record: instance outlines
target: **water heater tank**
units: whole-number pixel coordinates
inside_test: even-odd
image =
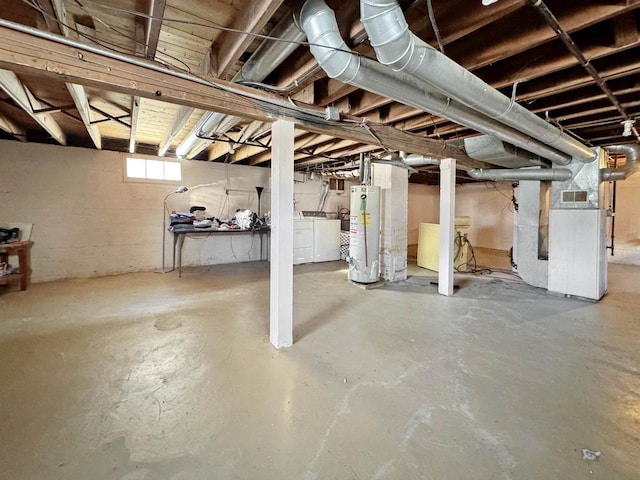
[[[380,187],[360,185],[351,187],[350,216],[349,280],[360,283],[373,283],[379,281],[380,271]]]

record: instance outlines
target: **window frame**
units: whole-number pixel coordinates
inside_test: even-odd
[[[181,185],[183,176],[182,165],[181,160],[168,158],[136,154],[122,154],[122,174],[124,183],[138,183],[175,186]],[[143,177],[130,177],[128,174],[128,159],[133,159],[146,161],[158,161],[163,162],[163,177],[165,174],[165,170],[164,166],[168,163],[174,163],[179,165],[180,175],[180,179],[163,179]]]

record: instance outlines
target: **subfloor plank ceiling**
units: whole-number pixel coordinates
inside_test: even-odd
[[[413,33],[474,74],[537,115],[591,147],[638,142],[634,136],[623,136],[623,119],[634,119],[640,112],[640,1],[583,1],[547,0],[545,4],[615,97],[617,107],[529,1],[487,0],[425,0],[399,2]],[[292,21],[305,2],[292,0],[0,0],[0,18],[137,58],[149,59],[175,71],[187,72],[205,79],[232,82],[253,53],[268,39],[278,24]],[[156,155],[166,143],[164,155],[171,158],[206,112],[157,99],[141,98],[121,90],[69,83],[23,70],[7,68],[0,78],[0,138],[32,142],[53,143]],[[368,125],[390,127],[444,145],[459,145],[464,138],[479,134],[467,127],[327,77],[303,41],[257,85],[242,87],[265,95],[265,89],[304,110],[304,106],[331,107],[342,116]],[[311,131],[298,124],[295,143],[295,161],[297,170],[328,169],[355,161],[362,155],[387,155],[390,151],[372,134],[370,142]],[[240,121],[225,132],[216,134],[195,157],[199,160],[263,166],[270,166],[270,123],[241,116]],[[360,55],[376,58],[359,17],[359,2],[326,1],[336,12],[345,42]],[[44,127],[42,119],[57,125],[64,135],[63,140]],[[27,94],[27,106],[15,100],[15,88]],[[431,166],[411,180],[428,182]],[[0,64],[11,67],[7,54],[0,52]]]

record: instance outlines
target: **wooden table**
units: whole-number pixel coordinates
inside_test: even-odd
[[[0,244],[0,263],[4,263],[9,264],[9,256],[18,256],[18,261],[19,273],[11,274],[6,274],[0,277],[0,285],[6,285],[14,281],[20,281],[20,290],[26,290],[30,282],[31,278],[30,253],[33,242],[29,241],[20,241],[4,244]]]

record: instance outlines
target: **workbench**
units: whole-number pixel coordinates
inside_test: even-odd
[[[263,237],[270,234],[270,228],[250,229],[243,230],[241,229],[229,229],[199,228],[189,227],[182,225],[177,228],[169,229],[173,234],[173,265],[172,269],[175,270],[177,265],[178,274],[181,278],[182,260],[182,250],[186,236],[190,238],[197,237],[205,237],[220,235],[236,235],[249,234],[253,235],[258,234],[260,237],[260,259],[264,260],[263,251]]]

